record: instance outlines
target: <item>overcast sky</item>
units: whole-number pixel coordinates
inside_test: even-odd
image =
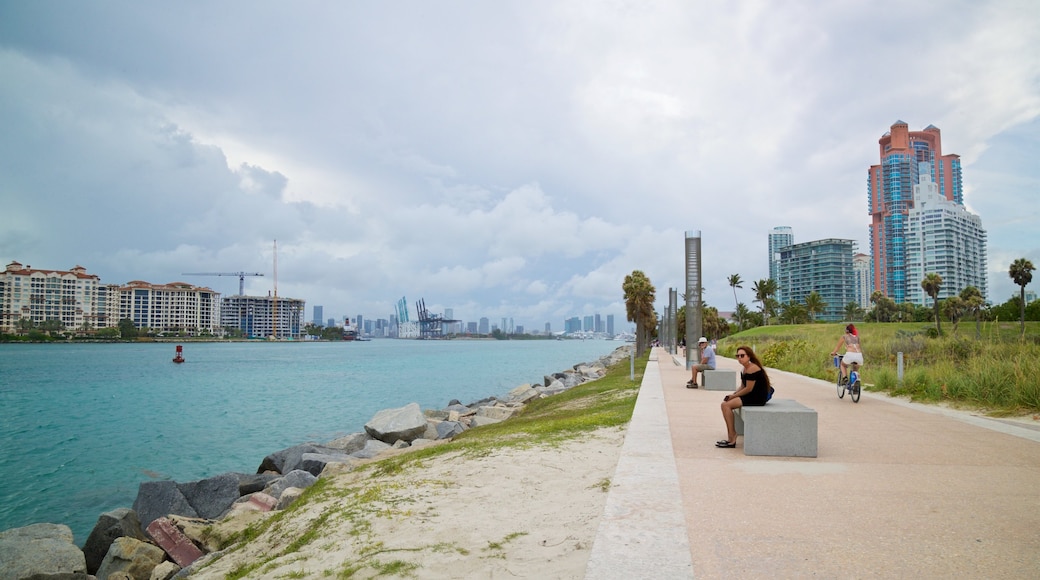
[[[918,131],[933,123],[942,130],[943,152],[962,155],[966,206],[981,217],[989,236],[989,301],[1000,304],[1018,291],[1006,272],[1014,258],[1040,259],[1040,1],[663,2],[473,1],[317,2],[224,1],[204,2],[0,0],[0,260],[59,270],[81,265],[107,283],[185,281],[235,295],[239,279],[184,276],[188,272],[263,272],[265,277],[246,278],[246,294],[264,295],[273,289],[276,238],[278,293],[324,309],[325,317],[389,318],[398,299],[423,300],[433,313],[451,307],[459,320],[509,317],[528,328],[562,330],[564,318],[602,313],[626,328],[621,285],[626,274],[643,269],[657,290],[659,312],[671,287],[684,291],[684,231],[701,232],[706,303],[733,311],[732,273],[746,280],[736,297],[754,310],[752,283],[768,276],[767,236],[774,226],[792,226],[796,243],[831,237],[852,239],[868,254],[867,170],[879,161],[878,140],[899,119]]]

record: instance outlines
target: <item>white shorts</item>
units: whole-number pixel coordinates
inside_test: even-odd
[[[848,365],[849,364],[856,363],[862,365],[864,361],[862,353],[852,352],[846,352],[843,356],[842,360],[844,364]]]

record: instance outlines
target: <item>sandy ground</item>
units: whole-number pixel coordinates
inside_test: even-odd
[[[331,475],[335,491],[326,502],[309,502],[304,510],[294,513],[243,549],[225,555],[191,578],[220,578],[243,565],[263,561],[283,553],[248,574],[245,578],[395,578],[519,578],[560,579],[583,578],[624,440],[624,429],[605,429],[556,446],[500,450],[483,457],[442,456],[392,476],[373,476],[347,472]],[[296,550],[289,545],[310,529],[314,538]]]

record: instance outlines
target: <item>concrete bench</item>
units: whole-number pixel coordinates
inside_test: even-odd
[[[730,370],[720,370],[708,370],[702,371],[703,378],[702,382],[703,389],[710,390],[728,391],[732,392],[736,390],[737,384],[737,372]]]
[[[818,421],[817,412],[793,400],[773,398],[764,406],[746,406],[735,410],[735,426],[737,434],[744,436],[744,455],[768,456],[817,457],[818,441],[817,425]]]

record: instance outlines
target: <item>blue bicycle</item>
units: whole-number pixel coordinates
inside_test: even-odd
[[[842,356],[838,355],[833,357],[833,363],[837,370],[837,392],[839,399],[843,398],[846,392],[850,393],[850,397],[854,403],[859,403],[861,392],[861,383],[860,376],[858,371],[859,363],[853,361],[849,365],[849,377],[843,377],[840,368]]]

